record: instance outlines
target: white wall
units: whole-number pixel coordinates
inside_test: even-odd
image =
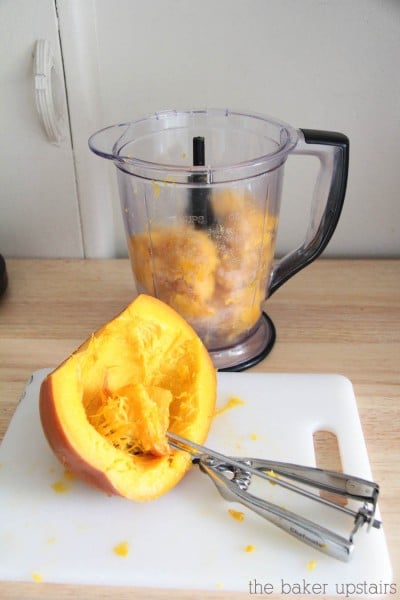
[[[279,118],[297,127],[336,130],[348,134],[351,144],[350,172],[347,196],[340,223],[324,255],[357,256],[400,256],[400,75],[400,1],[394,0],[57,0],[72,130],[85,256],[122,255],[126,253],[113,166],[89,153],[86,139],[95,129],[164,108],[225,107],[265,113]],[[315,169],[311,159],[293,157],[288,161],[277,252],[281,254],[296,246],[304,232]]]
[[[56,257],[60,256],[79,257],[83,255],[78,197],[75,183],[74,160],[68,126],[68,117],[56,12],[53,0],[0,0],[0,253],[7,256]],[[57,145],[50,142],[43,129],[35,106],[34,53],[37,39],[46,39],[51,46],[53,58],[53,82],[56,87],[58,120],[62,139]]]

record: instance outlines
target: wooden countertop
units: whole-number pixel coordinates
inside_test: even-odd
[[[251,371],[325,373],[337,373],[347,376],[353,383],[374,479],[381,485],[380,508],[394,571],[394,580],[400,595],[400,520],[399,516],[400,474],[400,260],[339,260],[319,259],[288,282],[267,301],[266,310],[277,328],[277,342],[271,354]],[[71,353],[90,333],[109,320],[133,299],[135,292],[128,260],[29,260],[16,259],[7,261],[9,280],[8,290],[0,301],[0,440],[3,436],[30,374],[39,368],[55,366]],[[147,591],[124,588],[61,586],[46,584],[22,584],[1,582],[0,598],[97,598],[144,598],[148,599],[171,598],[171,592],[166,590]],[[178,592],[173,594],[177,599],[248,598],[250,593],[236,595],[221,591],[212,593]]]

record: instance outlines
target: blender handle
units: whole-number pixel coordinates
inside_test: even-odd
[[[292,154],[312,155],[318,157],[321,164],[312,207],[311,222],[304,241],[297,249],[284,256],[273,265],[269,281],[267,296],[271,295],[286,281],[317,258],[327,246],[336,228],[343,206],[347,185],[349,158],[349,139],[341,133],[307,129],[299,129],[299,141]]]

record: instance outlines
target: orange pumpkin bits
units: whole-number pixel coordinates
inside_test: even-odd
[[[265,297],[269,273],[273,258],[277,217],[267,212],[263,204],[244,190],[223,188],[212,193],[211,202],[218,223],[207,232],[198,230],[185,222],[167,226],[154,225],[128,239],[128,245],[134,276],[140,290],[157,296],[175,309],[193,326],[210,349],[220,348],[237,342],[238,337],[247,335],[248,331],[256,324],[261,315],[261,303]]]
[[[44,432],[53,450],[68,471],[109,494],[116,494],[138,501],[153,499],[165,493],[178,483],[191,465],[190,455],[182,451],[171,451],[165,433],[170,431],[201,444],[206,440],[214,411],[216,394],[216,373],[210,358],[201,340],[183,318],[161,301],[147,295],[140,295],[118,316],[99,330],[43,381],[40,393],[40,414]]]
[[[212,314],[208,304],[214,292],[214,273],[217,263],[217,250],[205,232],[197,231],[185,225],[170,227],[159,227],[131,237],[129,241],[129,248],[136,280],[148,293],[155,294],[186,317],[193,317]]]
[[[124,541],[115,546],[113,549],[114,552],[117,556],[124,557],[128,556],[129,552],[129,546],[128,542]]]

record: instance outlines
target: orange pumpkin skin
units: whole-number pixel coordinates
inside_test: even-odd
[[[41,386],[40,395],[40,413],[42,425],[49,443],[53,451],[65,468],[72,472],[82,480],[92,486],[100,489],[109,495],[119,495],[118,491],[111,484],[103,472],[95,468],[85,461],[84,458],[78,455],[65,434],[56,411],[51,377],[47,377]]]
[[[63,465],[76,476],[109,495],[119,495],[137,501],[151,500],[164,494],[177,484],[191,466],[191,458],[187,452],[170,450],[165,437],[166,428],[201,445],[207,437],[215,407],[216,391],[216,372],[205,346],[191,327],[172,309],[162,302],[150,296],[139,295],[125,310],[95,333],[65,361],[45,378],[41,386],[39,407],[43,430],[52,449]]]

